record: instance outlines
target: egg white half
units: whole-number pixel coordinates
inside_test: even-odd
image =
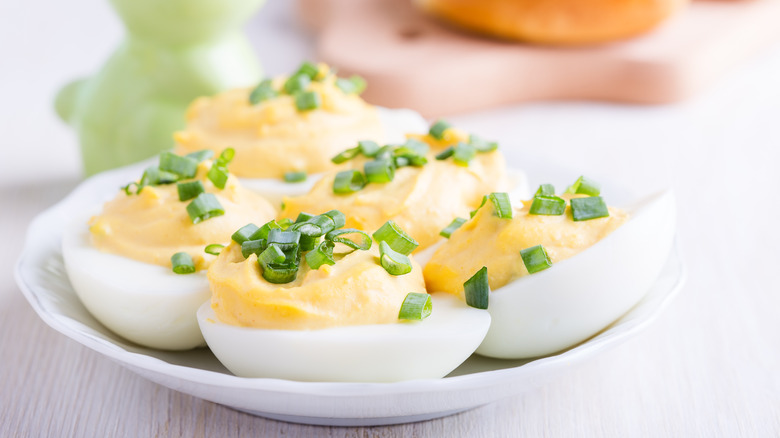
[[[211,350],[224,365],[237,376],[275,378],[304,381],[371,382],[392,382],[405,380],[443,377],[469,357],[482,340],[490,324],[490,315],[485,311],[468,307],[461,300],[448,294],[433,294],[433,312],[426,320],[383,324],[341,327],[316,330],[268,330],[229,325],[219,321],[209,302],[203,304],[198,311],[197,318],[204,336]]]
[[[675,232],[676,210],[672,192],[663,192],[649,197],[627,210],[630,215],[629,220],[612,233],[586,250],[543,271],[523,277],[490,293],[488,310],[492,317],[490,330],[477,350],[477,354],[499,358],[525,358],[551,354],[573,346],[596,334],[637,304],[650,288],[660,273],[671,251]]]
[[[64,264],[71,283],[81,301],[94,317],[113,332],[135,343],[152,348],[168,350],[184,350],[206,345],[195,316],[199,306],[211,296],[205,271],[182,275],[173,273],[171,268],[141,262],[118,255],[101,252],[91,245],[86,216],[71,223],[64,231],[62,245]]]

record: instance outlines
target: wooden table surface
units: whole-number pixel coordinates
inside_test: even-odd
[[[770,48],[733,73],[714,90],[684,104],[659,108],[568,102],[514,106],[452,118],[452,122],[501,141],[511,161],[529,153],[585,173],[607,174],[614,180],[667,181],[676,188],[680,213],[678,235],[690,279],[679,296],[647,330],[616,348],[572,366],[555,381],[538,390],[446,418],[413,424],[383,427],[319,427],[291,424],[255,417],[173,391],[146,380],[52,330],[37,318],[14,282],[12,271],[30,219],[70,191],[79,182],[78,157],[72,133],[55,119],[49,104],[57,86],[72,76],[94,70],[120,38],[121,28],[104,1],[44,2],[32,1],[0,4],[0,97],[0,152],[0,349],[0,436],[325,436],[329,437],[450,436],[591,436],[780,437],[780,240],[780,203],[774,196],[780,184],[780,45]],[[274,0],[252,21],[250,33],[269,73],[285,72],[312,53],[312,41],[296,22],[289,2]]]

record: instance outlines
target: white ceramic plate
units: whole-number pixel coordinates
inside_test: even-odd
[[[87,180],[65,199],[36,218],[30,225],[25,247],[16,267],[16,280],[29,302],[42,319],[54,329],[153,381],[173,389],[247,412],[280,420],[312,424],[335,425],[373,425],[403,423],[440,417],[472,408],[533,389],[556,377],[560,370],[629,338],[651,322],[674,296],[684,282],[685,271],[677,250],[673,252],[656,283],[642,301],[628,313],[594,337],[562,353],[532,360],[507,360],[489,359],[474,355],[444,379],[407,381],[396,383],[316,383],[257,378],[251,379],[232,376],[206,348],[183,352],[164,352],[136,346],[114,335],[92,317],[80,302],[70,284],[64,269],[60,246],[63,225],[75,215],[113,197],[118,187],[140,174],[145,164],[139,164],[97,175]],[[531,166],[530,178],[534,183],[577,179],[577,175],[564,175],[561,169],[539,163],[523,162]],[[617,193],[619,186],[604,184],[604,193]],[[627,196],[618,194],[609,198],[621,206]]]

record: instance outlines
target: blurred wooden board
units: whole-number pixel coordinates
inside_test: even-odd
[[[303,18],[318,32],[317,51],[319,59],[337,67],[341,74],[361,74],[370,84],[363,97],[372,103],[390,107],[411,107],[429,117],[451,114],[524,101],[559,99],[584,99],[654,104],[674,102],[690,96],[710,86],[731,69],[769,43],[780,39],[780,0],[721,1],[697,1],[654,31],[636,39],[607,45],[579,48],[558,48],[499,41],[457,31],[421,14],[406,0],[302,0],[299,4]]]

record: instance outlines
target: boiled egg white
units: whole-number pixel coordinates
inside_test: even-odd
[[[627,222],[593,246],[540,272],[522,277],[490,293],[488,310],[492,318],[491,326],[484,340],[477,350],[477,354],[499,358],[524,358],[548,355],[576,345],[594,335],[624,314],[641,300],[658,277],[671,251],[675,233],[676,212],[674,195],[668,191],[653,195],[626,209],[630,216]]]
[[[432,294],[433,310],[431,315],[423,321],[405,321],[396,323],[339,327],[314,330],[271,330],[229,325],[219,321],[209,302],[204,303],[197,312],[197,320],[209,347],[218,359],[236,376],[274,378],[304,381],[367,382],[384,382],[443,377],[469,357],[482,340],[490,325],[490,316],[487,312],[469,307],[458,298],[448,294]]]

